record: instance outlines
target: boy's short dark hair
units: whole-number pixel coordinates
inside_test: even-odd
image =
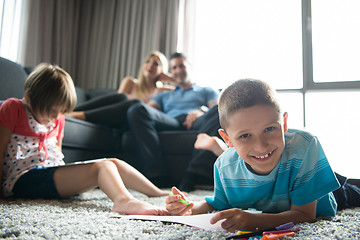
[[[252,79],[240,79],[233,83],[222,91],[220,94],[218,107],[220,124],[225,131],[228,126],[228,117],[238,110],[246,108],[251,107],[258,104],[270,105],[274,107],[276,111],[280,112],[280,106],[275,96],[275,91],[265,82],[260,80]]]
[[[28,77],[25,82],[24,90],[25,94],[28,94],[30,101],[30,105],[33,111],[38,111],[41,113],[49,113],[52,107],[61,106],[63,107],[63,113],[65,113],[73,111],[77,101],[76,91],[71,77],[66,71],[61,68],[57,66],[46,63],[43,63],[38,65],[32,73]]]

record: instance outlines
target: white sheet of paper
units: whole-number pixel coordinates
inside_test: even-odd
[[[67,163],[64,165],[61,166],[79,165],[84,164],[88,164],[97,162],[106,160],[106,158],[101,158],[99,159],[95,159],[89,160],[79,161],[68,163]]]
[[[225,220],[221,220],[214,224],[210,224],[210,219],[217,213],[209,213],[207,214],[202,214],[186,216],[165,216],[143,215],[114,215],[111,217],[118,217],[122,219],[143,220],[147,220],[160,221],[165,222],[178,223],[201,229],[209,230],[226,231],[221,227],[221,223]],[[245,211],[253,213],[261,213],[261,211],[251,210],[245,210]]]
[[[216,213],[212,213],[210,214],[204,214],[185,216],[166,216],[144,215],[117,215],[117,217],[121,217],[121,219],[143,220],[149,220],[160,221],[165,222],[178,223],[201,229],[212,230],[218,230],[223,231],[225,230],[221,227],[221,223],[225,220],[221,220],[214,224],[215,225],[210,224],[210,221],[211,217]]]

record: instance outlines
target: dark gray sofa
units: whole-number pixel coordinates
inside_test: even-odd
[[[81,160],[87,160],[104,157],[115,157],[126,161],[137,168],[135,155],[137,148],[133,144],[133,135],[129,132],[122,134],[119,130],[96,124],[66,117],[65,129],[63,143],[63,152],[65,156],[64,160],[68,163]],[[166,131],[158,133],[159,135],[165,157],[165,164],[171,177],[170,181],[175,184],[179,183],[183,176],[187,167],[196,137],[196,132],[186,131]],[[2,101],[11,97],[22,98],[24,93],[24,82],[32,68],[26,68],[16,63],[0,57],[0,100]],[[77,87],[76,89],[79,103],[108,92],[110,90],[99,89],[95,89],[87,91]]]

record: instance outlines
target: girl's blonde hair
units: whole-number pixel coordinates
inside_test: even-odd
[[[163,71],[167,72],[168,70],[168,61],[164,54],[158,51],[154,51],[145,57],[145,58],[140,68],[138,76],[138,82],[139,84],[137,90],[136,88],[136,93],[137,97],[141,99],[148,91],[148,89],[146,85],[146,82],[145,77],[143,71],[143,65],[152,57],[157,57],[159,60]]]
[[[67,113],[73,111],[77,102],[77,98],[75,88],[73,81],[71,77],[66,71],[61,68],[57,66],[46,63],[40,63],[35,69],[28,77],[26,80],[24,88],[25,94],[27,94],[29,98],[31,107],[33,111],[38,111],[41,113],[50,113],[52,107],[57,106],[62,107],[62,113]]]

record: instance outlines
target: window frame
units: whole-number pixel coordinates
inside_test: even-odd
[[[338,89],[344,90],[357,88],[360,89],[360,81],[353,81],[331,82],[314,82],[313,77],[313,66],[312,43],[312,29],[311,25],[312,21],[311,10],[311,0],[302,0],[302,19],[303,53],[303,90],[329,90]]]
[[[322,91],[349,91],[360,90],[360,81],[327,82],[314,82],[313,77],[313,66],[312,43],[312,31],[311,0],[301,0],[302,8],[302,40],[303,62],[303,87],[298,89],[275,89],[280,93],[301,92],[303,97],[303,124],[306,128],[306,98],[305,96],[307,92]]]

